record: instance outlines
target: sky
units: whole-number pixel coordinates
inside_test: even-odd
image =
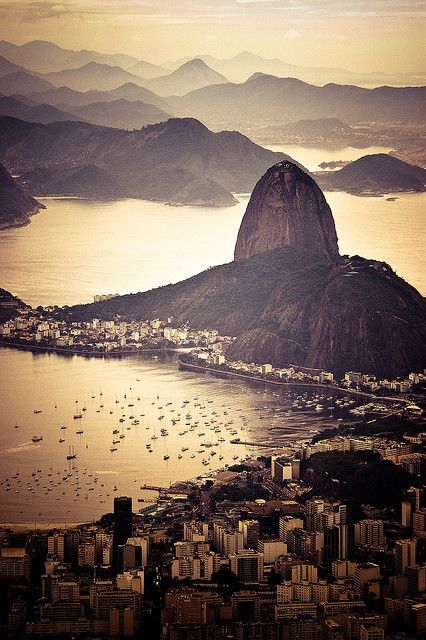
[[[61,0],[0,0],[0,38],[19,44],[36,39],[48,40],[69,49],[93,49],[107,53],[125,53],[157,63],[203,54],[226,58],[243,51],[249,51],[265,57],[278,57],[290,63],[311,66],[343,67],[356,72],[380,71],[391,72],[424,71],[426,3],[414,0]]]

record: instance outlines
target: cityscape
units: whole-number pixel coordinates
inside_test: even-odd
[[[424,53],[426,12],[417,0],[0,0],[0,640],[426,640],[426,74]]]

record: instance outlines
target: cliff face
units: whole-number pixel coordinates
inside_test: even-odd
[[[34,199],[26,195],[20,187],[4,167],[0,163],[0,229],[11,228],[26,225],[29,221],[29,217],[45,207]]]
[[[256,254],[287,246],[293,246],[306,249],[313,253],[331,260],[338,256],[337,236],[331,211],[322,192],[313,180],[296,165],[283,161],[271,167],[255,186],[240,227],[236,244],[234,257],[236,261],[245,260]]]
[[[426,301],[416,290],[396,275],[387,264],[355,256],[351,258],[339,256],[333,218],[322,193],[310,177],[290,163],[280,163],[269,170],[256,186],[239,231],[234,261],[208,270],[182,282],[142,293],[121,296],[99,304],[80,306],[64,311],[64,315],[87,319],[93,317],[110,318],[116,314],[139,319],[173,316],[177,323],[189,322],[193,328],[217,328],[221,334],[237,336],[227,352],[230,358],[282,366],[290,363],[329,370],[337,374],[352,370],[393,377],[423,369],[426,358]]]

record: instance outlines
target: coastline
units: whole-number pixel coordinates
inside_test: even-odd
[[[139,349],[125,350],[106,352],[99,352],[87,349],[88,350],[76,350],[58,347],[41,346],[30,344],[25,344],[10,342],[4,340],[0,340],[0,347],[15,349],[19,349],[27,351],[54,353],[65,355],[77,355],[99,357],[111,357],[127,355],[132,355],[140,353],[156,354],[163,353],[175,353],[192,349],[192,347],[175,347],[143,348]]]
[[[358,397],[362,397],[390,402],[399,402],[405,404],[409,404],[408,399],[393,397],[379,396],[369,393],[322,383],[309,383],[276,381],[256,376],[251,376],[241,373],[217,369],[210,367],[204,367],[200,365],[184,362],[179,359],[179,367],[184,370],[186,368],[196,371],[205,373],[209,373],[231,377],[241,378],[249,381],[260,382],[264,384],[269,384],[274,386],[291,387],[296,387],[319,388],[331,390],[349,394]]]

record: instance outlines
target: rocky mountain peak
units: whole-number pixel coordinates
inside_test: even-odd
[[[256,184],[249,202],[238,233],[234,257],[236,261],[245,260],[256,254],[288,246],[300,247],[331,260],[338,256],[338,242],[332,213],[321,190],[312,178],[296,165],[287,161],[282,161],[270,168]]]

